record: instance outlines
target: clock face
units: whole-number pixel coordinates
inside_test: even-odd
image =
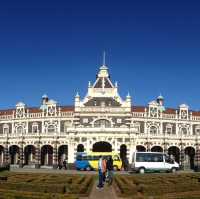
[[[50,107],[48,111],[50,115],[53,115],[55,112],[55,110],[52,106],[51,109]]]
[[[186,119],[187,117],[187,111],[182,111],[181,114],[182,119]]]

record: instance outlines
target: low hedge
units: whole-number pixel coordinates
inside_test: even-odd
[[[54,175],[48,174],[28,174],[10,173],[6,176],[2,177],[8,180],[2,181],[0,179],[0,187],[3,197],[6,193],[10,193],[11,190],[17,192],[15,193],[22,192],[27,192],[31,193],[30,196],[23,196],[29,198],[33,197],[37,198],[38,197],[34,194],[36,193],[40,193],[39,197],[41,198],[41,194],[50,193],[54,194],[55,196],[59,195],[59,199],[64,194],[66,199],[74,195],[77,195],[88,196],[88,195],[90,191],[94,180],[94,176],[89,176],[69,175],[63,176],[63,174]],[[9,197],[13,198],[14,196],[7,196],[3,198],[9,198]],[[21,195],[19,198],[22,199]]]
[[[174,175],[168,174],[163,174],[159,175],[157,174],[151,175],[153,174],[139,175],[129,176],[125,175],[115,176],[115,180],[114,183],[118,196],[123,197],[131,197],[135,199],[142,198],[146,199],[150,196],[151,196],[156,199],[169,199],[165,196],[163,195],[170,194],[179,194],[185,192],[185,191],[193,193],[194,192],[200,188],[200,174],[194,173],[196,174],[178,174]],[[194,196],[190,194],[188,198],[184,198],[185,196],[180,195],[178,196],[183,197],[183,199],[189,199],[189,197],[196,199],[196,197],[200,198],[200,193],[199,191],[198,196],[194,195]],[[173,199],[177,199],[176,196],[169,196]]]

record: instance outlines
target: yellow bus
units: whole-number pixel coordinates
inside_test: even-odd
[[[86,153],[82,152],[84,153],[78,153],[77,155],[75,164],[77,169],[80,170],[98,170],[98,161],[100,156],[107,159],[110,155],[112,157],[113,161],[113,169],[117,171],[117,170],[121,170],[122,164],[122,162],[119,155],[117,153],[111,152],[92,152]]]

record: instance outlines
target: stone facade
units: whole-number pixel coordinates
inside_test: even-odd
[[[192,169],[194,166],[194,156],[199,146],[200,120],[200,112],[191,111],[187,105],[183,104],[176,109],[165,108],[164,103],[164,98],[160,96],[146,106],[142,107],[133,105],[131,97],[129,93],[124,101],[119,95],[117,83],[113,84],[111,81],[107,66],[101,66],[94,84],[89,83],[86,97],[82,100],[78,93],[75,97],[74,106],[59,106],[56,101],[49,99],[45,94],[42,98],[41,106],[36,108],[30,108],[20,101],[13,110],[0,110],[0,164],[9,163],[19,165],[43,165],[56,166],[58,162],[67,159],[69,163],[74,163],[75,157],[77,151],[113,151],[119,153],[123,159],[127,157],[130,163],[132,159],[132,155],[135,150],[144,151],[162,151],[167,152],[183,165],[187,163]]]

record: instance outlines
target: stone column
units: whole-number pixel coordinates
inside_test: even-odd
[[[53,149],[53,168],[56,169],[57,169],[58,163],[58,156],[57,143],[55,143]]]
[[[133,139],[130,139],[129,153],[129,162],[131,165],[132,161],[133,154],[136,150],[136,142],[135,144]]]
[[[40,168],[41,162],[41,152],[40,145],[38,142],[37,145],[35,153],[35,157],[36,163],[35,164],[35,168]]]
[[[185,161],[185,156],[183,143],[181,143],[180,157],[180,169],[184,170],[184,161],[185,163],[184,159]]]
[[[24,160],[24,155],[23,144],[21,143],[19,150],[19,167],[22,168],[23,168]]]
[[[198,172],[200,171],[200,147],[198,143],[197,143],[195,155],[195,171]]]
[[[75,152],[74,147],[74,143],[72,142],[70,142],[68,146],[68,163],[72,164],[73,162],[74,164],[75,158],[74,154]]]
[[[8,165],[9,163],[9,152],[8,145],[6,145],[4,149],[3,156],[4,159],[3,162],[4,165]]]

